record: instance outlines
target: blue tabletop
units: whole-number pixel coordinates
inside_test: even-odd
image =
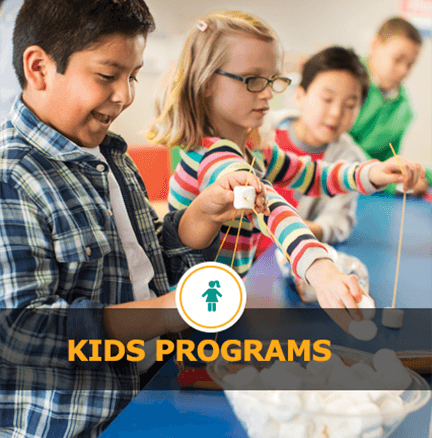
[[[103,434],[102,438],[127,436],[132,437],[180,437],[197,438],[229,437],[248,438],[246,434],[221,391],[183,390],[176,380],[177,370],[173,362],[169,361],[152,380],[113,422]],[[343,244],[338,246],[338,250],[354,255],[363,261],[369,271],[370,293],[374,298],[378,307],[391,306],[394,282],[402,203],[401,198],[375,196],[359,198],[358,223],[351,237]],[[407,199],[396,307],[432,309],[432,204],[416,199]],[[248,293],[248,306],[259,307],[317,307],[301,303],[290,284],[283,279],[274,257],[275,247],[270,247],[255,264],[245,282]],[[427,405],[408,416],[390,438],[428,438],[430,425],[432,400]]]

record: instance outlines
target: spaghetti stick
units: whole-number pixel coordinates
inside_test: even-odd
[[[239,237],[241,229],[242,222],[244,215],[244,209],[242,209],[239,223],[238,230],[236,238],[235,245],[232,258],[231,264],[231,268],[233,268],[235,257]]]
[[[404,190],[403,197],[402,213],[401,222],[398,249],[396,269],[394,287],[393,293],[392,308],[395,308],[396,296],[398,280],[400,261],[401,250],[402,242],[403,231],[405,211],[406,201],[406,193]],[[404,175],[404,172],[393,147],[391,143],[388,143],[391,149],[400,168],[402,175]]]
[[[228,235],[234,221],[237,213],[235,212],[233,217],[229,225],[228,229],[220,246],[217,253],[215,260],[216,261]],[[254,155],[251,165],[248,176],[246,182],[245,187],[248,185],[251,173],[253,169],[253,166],[255,161],[255,157]],[[235,253],[234,249],[233,260],[234,260]],[[239,229],[241,226],[241,219],[240,222]],[[236,241],[236,248],[237,246],[237,239]],[[243,216],[243,210],[242,212],[242,218]],[[232,267],[233,265],[233,261],[231,266]]]
[[[391,143],[389,143],[390,149],[391,147],[392,153],[393,153],[398,164],[400,169],[403,176],[405,176],[404,172],[398,158],[396,153]]]
[[[397,260],[394,288],[393,295],[392,308],[395,308],[396,296],[397,287],[400,261],[401,250],[402,240],[404,221],[405,212],[406,198],[406,194],[404,191],[403,195],[402,214],[400,230],[398,249]]]
[[[233,268],[238,242],[242,224],[243,219],[244,215],[244,209],[242,209],[236,239],[231,264],[231,268]],[[255,156],[254,156],[252,161],[246,182],[245,187],[247,187],[249,182],[250,176],[253,169],[253,167],[255,160]]]

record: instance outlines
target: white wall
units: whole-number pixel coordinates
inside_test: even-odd
[[[144,58],[146,65],[139,78],[135,103],[113,124],[113,130],[122,134],[130,144],[142,143],[146,140],[139,133],[153,117],[153,92],[159,77],[159,71],[165,70],[178,55],[186,32],[204,13],[223,8],[241,10],[255,14],[269,23],[279,35],[286,51],[312,53],[328,45],[337,44],[353,48],[361,55],[366,55],[370,38],[383,20],[398,13],[400,0],[267,0],[219,0],[216,7],[212,0],[148,0],[147,2],[156,22],[157,30],[149,36]],[[417,117],[407,136],[402,153],[409,158],[418,160],[425,164],[432,165],[432,40],[425,40],[419,59],[406,83],[417,112]]]

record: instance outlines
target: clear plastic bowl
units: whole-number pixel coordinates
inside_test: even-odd
[[[238,372],[241,368],[252,365],[243,361],[229,362],[220,355],[217,360],[208,364],[207,370],[212,379],[224,389],[225,394],[237,417],[247,432],[250,438],[386,438],[390,436],[408,414],[421,408],[428,402],[431,396],[431,391],[429,385],[422,377],[412,370],[408,370],[412,380],[410,387],[404,391],[398,391],[393,393],[400,395],[404,405],[375,413],[367,412],[363,413],[329,412],[322,410],[309,410],[305,408],[305,397],[314,397],[314,393],[326,394],[334,399],[349,396],[349,393],[368,392],[372,391],[297,391],[236,389],[224,379],[224,375]],[[334,345],[330,347],[332,353],[337,354],[348,367],[360,361],[373,366],[373,354],[340,346]],[[301,402],[299,405],[297,396],[301,393]],[[268,342],[263,342],[263,347],[268,346]],[[267,362],[266,367],[271,366],[271,362]],[[323,432],[323,424],[331,424],[325,427]],[[263,365],[255,365],[262,369]],[[376,394],[383,391],[373,391]]]

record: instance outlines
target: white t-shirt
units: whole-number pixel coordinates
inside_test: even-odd
[[[112,171],[108,172],[109,191],[114,218],[126,256],[132,284],[134,296],[134,300],[143,300],[155,298],[156,294],[149,289],[149,283],[154,276],[153,266],[138,241],[132,227],[121,192],[120,187]],[[142,361],[138,362],[138,369],[140,373],[144,372],[156,361],[156,338],[145,342],[145,357]],[[86,151],[94,155],[101,161],[108,164],[99,147],[93,148],[86,148]]]

